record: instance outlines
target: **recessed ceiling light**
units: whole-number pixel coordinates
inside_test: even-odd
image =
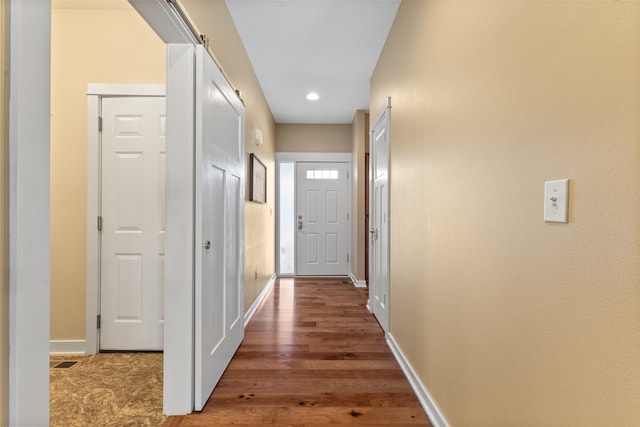
[[[306,98],[311,101],[315,101],[319,99],[319,95],[318,94],[314,92],[309,92],[311,93],[307,94]]]

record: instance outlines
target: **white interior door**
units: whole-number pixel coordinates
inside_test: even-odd
[[[245,186],[244,155],[244,107],[209,55],[200,45],[197,50],[196,103],[196,275],[195,294],[195,410],[202,409],[244,337],[244,299],[243,295],[244,243],[244,192]]]
[[[372,179],[371,209],[371,226],[370,233],[371,243],[370,258],[370,302],[372,311],[385,331],[389,330],[389,111],[388,107],[372,129],[370,148],[372,165],[371,169]]]
[[[348,201],[348,163],[317,163],[297,162],[296,167],[296,271],[297,275],[348,275],[349,206]]]
[[[101,309],[100,350],[163,350],[163,338],[164,235],[165,175],[165,97],[114,97],[102,99],[101,180],[101,297]]]

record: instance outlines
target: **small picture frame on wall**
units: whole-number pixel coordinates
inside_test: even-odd
[[[265,204],[267,200],[267,171],[266,167],[255,154],[250,154],[250,201],[258,203]]]

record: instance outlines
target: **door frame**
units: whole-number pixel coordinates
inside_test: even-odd
[[[300,224],[294,232],[294,239],[298,243],[294,256],[296,267],[295,271],[297,276],[350,276],[352,271],[351,258],[352,244],[350,239],[352,230],[351,223],[352,200],[351,195],[351,164],[347,162],[296,162],[295,167],[295,176],[294,185],[296,196],[294,198],[295,206],[294,210],[298,220],[303,214],[304,229]],[[327,220],[329,204],[326,197],[329,191],[338,190],[339,195],[336,199],[336,207],[338,210],[343,200],[345,204],[345,209],[336,211],[339,226],[335,228],[341,237],[336,240],[336,266],[331,266],[327,258],[329,258],[328,235],[329,229],[334,229]],[[318,200],[316,211],[318,221],[315,225],[308,223],[307,201],[305,196],[307,190],[325,194],[324,202]],[[307,235],[310,229],[316,229],[322,237],[317,242],[317,265],[309,264],[304,258],[308,258],[309,252]],[[309,170],[328,169],[336,169],[338,180],[309,180],[307,174]],[[341,248],[340,239],[345,246]],[[324,215],[319,212],[324,211]]]
[[[369,171],[369,211],[370,215],[369,224],[375,224],[375,211],[374,207],[375,203],[374,197],[375,191],[375,177],[373,176],[375,169],[373,166],[376,160],[376,156],[374,132],[381,122],[386,121],[389,151],[387,159],[387,186],[388,190],[387,199],[387,223],[384,231],[387,236],[387,243],[385,260],[387,265],[388,286],[388,300],[386,304],[388,308],[385,322],[380,322],[381,326],[386,334],[390,334],[390,280],[391,276],[390,263],[390,243],[391,203],[391,139],[390,135],[391,119],[391,97],[388,97],[385,104],[376,117],[375,121],[371,122],[369,133],[369,155],[370,166]],[[367,306],[370,312],[374,313],[374,302],[373,297],[374,293],[375,269],[375,253],[371,237],[370,230],[367,229],[369,245],[369,296]]]
[[[300,162],[321,163],[325,162],[342,163],[347,163],[347,168],[351,176],[352,164],[352,153],[346,153],[292,152],[276,152],[276,168],[275,172],[276,192],[276,207],[280,204],[280,189],[279,185],[280,179],[280,163],[292,163],[296,164]],[[275,244],[275,270],[277,275],[281,275],[279,270],[280,264],[280,210],[276,209],[276,227],[275,231],[276,235]],[[347,210],[349,217],[347,234],[351,237],[353,220],[352,219],[352,185],[347,184]],[[351,275],[353,261],[351,243],[351,238],[347,238],[347,252],[349,259],[347,266],[347,275]],[[282,276],[295,276],[297,272],[296,262],[294,262],[294,274]],[[294,207],[296,203],[296,188],[294,184]],[[296,252],[296,240],[294,237],[294,255]],[[354,178],[350,176],[349,182]],[[358,283],[355,279],[353,283]]]
[[[8,85],[9,102],[8,117],[8,197],[9,231],[8,254],[10,266],[9,277],[7,326],[9,361],[7,369],[9,388],[7,417],[9,425],[47,425],[49,421],[49,394],[50,232],[50,133],[51,4],[48,0],[28,2],[9,0],[9,60],[7,65],[11,78]],[[167,85],[173,98],[173,105],[167,105],[167,114],[174,116],[167,130],[168,138],[177,138],[171,148],[174,152],[167,159],[167,182],[177,203],[185,190],[191,199],[193,190],[193,147],[180,142],[193,139],[194,94],[181,92],[192,83],[195,63],[192,53],[194,45],[203,43],[169,2],[162,0],[128,0],[167,45]],[[193,207],[181,205],[167,209],[167,221],[171,218],[174,227],[184,226],[181,232],[167,238],[167,244],[175,253],[172,268],[166,268],[166,280],[175,280],[174,286],[165,286],[165,298],[174,298],[170,313],[165,312],[165,319],[171,315],[171,322],[165,321],[164,414],[179,415],[191,412],[193,407],[193,328],[192,309],[193,303],[191,250],[193,246],[192,221]]]
[[[8,376],[8,390],[4,389],[9,412],[3,416],[9,425],[46,425],[49,421],[49,370],[48,365],[50,330],[50,128],[51,6],[49,1],[31,1],[9,0],[7,22],[9,35],[6,67],[10,76],[4,102],[9,101],[7,128],[8,145],[5,149],[8,170],[6,174],[8,195],[3,208],[8,215],[8,242],[2,242],[8,249],[8,292],[2,295],[5,302],[2,322],[3,350],[8,352],[8,366],[1,367]]]
[[[365,210],[365,240],[364,244],[365,250],[365,281],[368,288],[369,285],[369,268],[370,260],[369,262],[370,250],[370,232],[369,234],[370,226],[370,186],[371,182],[370,177],[370,161],[371,157],[369,152],[365,152],[365,159],[364,167],[365,171],[364,179],[365,189],[365,202],[364,206]]]
[[[100,273],[101,235],[97,226],[97,219],[101,210],[101,158],[100,154],[101,140],[101,133],[99,121],[101,114],[101,103],[103,98],[112,97],[166,97],[165,85],[155,84],[100,84],[88,83],[87,88],[87,210],[87,229],[86,290],[86,329],[84,346],[78,345],[74,346],[72,342],[65,342],[65,349],[60,348],[55,350],[61,352],[83,352],[87,354],[96,354],[99,350],[99,333],[97,325],[97,317],[100,312]]]

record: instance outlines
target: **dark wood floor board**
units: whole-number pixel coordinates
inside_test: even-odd
[[[370,396],[365,393],[262,393],[257,394],[255,393],[245,394],[217,392],[209,400],[208,405],[213,408],[226,406],[251,407],[262,406],[277,407],[318,407],[355,406],[370,406]]]
[[[266,333],[262,334],[253,334],[245,337],[244,343],[251,345],[262,345],[273,346],[298,342],[303,343],[309,347],[309,351],[324,351],[361,352],[374,352],[382,347],[387,345],[385,340],[381,340],[373,338],[369,339],[357,339],[351,340],[347,337],[343,337],[332,339],[327,339],[320,337],[310,337],[305,334],[285,334],[287,333],[271,334]]]
[[[330,351],[348,353],[375,353],[380,351],[386,343],[369,344],[367,343],[354,343],[356,342],[349,343],[344,342],[340,343],[310,343],[308,346],[310,352]]]
[[[211,426],[219,423],[224,424],[234,424],[238,425],[255,424],[259,425],[274,424],[276,413],[279,408],[273,407],[237,407],[233,406],[224,408],[215,408],[205,407],[201,413],[185,416],[179,426]]]
[[[368,324],[351,323],[335,327],[327,324],[321,325],[306,326],[286,325],[281,325],[274,327],[265,327],[267,326],[247,328],[245,333],[250,334],[278,334],[307,333],[315,332],[326,333],[350,334],[351,333],[376,333],[376,326]]]
[[[324,371],[331,370],[373,370],[396,369],[398,366],[396,361],[392,359],[364,360],[355,359],[345,360],[343,354],[341,359],[318,359],[318,354],[313,355],[316,357],[307,359],[287,358],[277,355],[281,357],[269,358],[262,358],[260,364],[264,369],[284,370],[289,369],[320,370]],[[239,358],[232,361],[227,371],[236,370],[250,370],[255,369],[256,361],[249,359],[241,359]]]
[[[228,393],[221,391],[216,391],[209,400],[208,407],[212,408],[232,406],[243,407],[255,407],[259,406],[280,407],[360,407],[368,406],[375,407],[408,407],[421,408],[413,392],[399,393],[346,393],[342,392],[330,393],[251,393],[247,394],[241,393]]]
[[[376,344],[386,345],[386,339],[376,331],[362,331],[358,330],[348,331],[340,328],[335,331],[330,331],[304,330],[306,328],[301,328],[302,330],[281,330],[257,331],[246,331],[244,341],[249,344],[253,341],[258,341],[263,340],[267,341],[274,340],[278,343],[304,344],[321,342],[326,343],[338,342]]]
[[[258,358],[260,361],[273,360],[345,360],[347,353],[331,352],[317,352],[289,350],[285,348],[281,348],[280,351],[273,351],[279,349],[266,349],[266,351],[258,351],[254,350],[250,351],[238,351],[234,357],[232,364],[237,360],[248,360],[253,364]],[[260,346],[252,346],[256,348]]]
[[[368,390],[384,392],[399,392],[404,393],[412,391],[409,385],[404,379],[359,379],[325,378],[321,379],[311,378],[274,378],[232,379],[222,378],[216,388],[224,392],[249,393],[268,392],[272,391],[285,393],[289,392],[298,393],[305,393],[311,390],[322,393],[331,393],[340,391],[345,392],[358,392],[364,390]]]
[[[174,416],[168,418],[163,425],[163,427],[179,427],[181,424],[184,418],[184,416]]]
[[[236,356],[240,354],[246,353],[259,352],[309,352],[309,345],[290,344],[286,344],[276,343],[272,345],[258,344],[260,345],[252,345],[244,342],[240,347],[236,353]]]
[[[309,379],[316,380],[323,380],[327,378],[339,378],[342,380],[382,380],[405,379],[403,373],[398,369],[350,369],[345,370],[331,369],[309,369],[289,368],[279,369],[275,368],[267,369],[230,369],[226,371],[226,378],[233,379],[267,378],[280,379],[284,379],[292,381]]]
[[[360,407],[352,408],[340,408],[314,408],[311,411],[306,408],[280,408],[276,411],[275,418],[275,423],[297,423],[310,425],[319,423],[326,424],[358,424],[362,423],[366,424],[387,425],[394,426],[399,423],[410,424],[421,424],[428,423],[428,420],[421,408],[407,408],[403,407],[385,408]]]
[[[375,407],[413,407],[420,408],[421,406],[412,390],[405,393],[370,393],[368,394],[370,406]]]
[[[399,423],[413,425],[425,424],[428,420],[420,408],[383,408],[361,407],[320,407],[312,408],[290,407],[256,407],[252,408],[232,407],[234,408],[206,409],[196,417],[185,417],[180,426],[201,426],[214,425],[218,423],[239,425],[252,424],[314,425],[319,424],[363,424],[395,426]]]
[[[414,393],[387,345],[384,334],[374,317],[366,309],[368,290],[354,287],[346,278],[293,278],[279,279],[246,328],[244,340],[202,412],[167,420],[166,427],[229,425],[311,426],[315,427],[342,425],[377,426],[384,425],[397,427],[430,424]]]

